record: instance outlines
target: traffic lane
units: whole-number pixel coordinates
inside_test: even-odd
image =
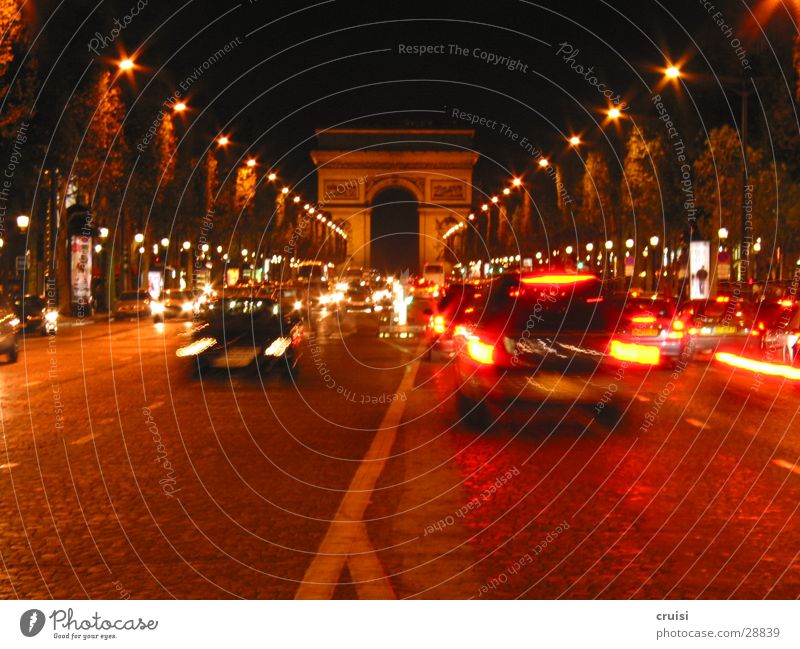
[[[296,386],[282,376],[264,377],[220,371],[192,381],[185,363],[174,357],[181,325],[168,323],[162,335],[153,326],[129,327],[120,336],[98,337],[82,347],[77,336],[58,339],[60,397],[64,403],[64,429],[54,428],[51,393],[24,394],[22,409],[32,412],[32,425],[5,427],[12,467],[1,472],[0,500],[9,515],[0,525],[5,574],[0,586],[4,595],[71,597],[115,597],[121,584],[132,597],[290,597],[315,552],[387,406],[379,396],[393,394],[402,373],[401,351],[377,340],[375,319],[348,317],[315,327],[317,359],[307,350]],[[3,367],[4,405],[21,401],[12,389],[13,367]],[[46,347],[34,352],[29,347],[27,361],[32,372],[47,369]],[[323,360],[343,392],[331,387],[317,363]],[[369,395],[371,401],[353,406],[353,395]],[[134,355],[135,361],[117,362],[119,355]],[[108,369],[97,359],[109,359]],[[94,371],[84,372],[91,361]]]
[[[614,398],[623,418],[616,425],[613,416],[592,422],[592,411],[546,408],[531,419],[517,411],[485,430],[467,428],[457,421],[450,370],[433,364],[422,367],[417,382],[434,388],[436,398],[420,393],[410,400],[397,449],[378,486],[379,497],[367,514],[373,543],[400,597],[728,597],[779,597],[798,592],[796,508],[800,494],[800,476],[773,463],[776,453],[786,451],[779,435],[762,437],[759,428],[768,414],[789,431],[797,408],[783,395],[769,412],[773,395],[758,394],[736,419],[728,414],[730,404],[739,402],[725,372],[701,363],[689,365],[677,380],[666,371],[632,374],[620,382]]]

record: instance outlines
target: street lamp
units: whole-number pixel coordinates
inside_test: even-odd
[[[724,227],[723,227],[718,230],[718,235],[720,239],[720,240],[724,241],[728,238],[729,234],[729,231]]]
[[[612,240],[607,240],[604,245],[605,245],[606,250],[612,250],[614,245]]]
[[[21,232],[25,233],[30,224],[30,216],[22,214],[16,217],[16,223]]]
[[[565,253],[570,256],[573,252],[573,248],[571,245],[567,245],[565,249]]]
[[[134,241],[137,243],[142,243],[144,240],[144,235],[140,233],[136,233],[134,236]]]
[[[160,242],[162,247],[167,248],[169,245],[169,239],[165,237],[163,238],[162,238]]]
[[[607,114],[610,119],[615,120],[619,119],[620,118],[622,114],[619,108],[615,107],[611,107],[608,111]]]
[[[522,180],[520,178],[516,177],[514,179],[513,177],[512,184],[513,186],[518,187],[522,184]]]
[[[118,66],[121,71],[128,71],[132,70],[135,66],[133,60],[127,57],[119,61]]]
[[[277,175],[273,172],[268,174],[268,180],[271,181],[275,181],[277,177]]]
[[[575,136],[570,137],[568,141],[569,141],[570,145],[575,146],[577,146],[581,144],[581,140],[579,136],[575,135]]]
[[[681,76],[681,70],[677,66],[673,65],[669,65],[664,72],[666,78],[672,80],[679,79]]]
[[[223,135],[218,138],[217,143],[221,146],[225,146],[229,143],[229,139],[228,137]]]
[[[106,227],[101,227],[99,230],[99,234],[100,238],[105,239],[108,237],[109,233],[109,229]]]
[[[626,248],[630,249],[633,248],[634,244],[634,240],[630,238],[628,238],[625,242]]]
[[[550,163],[549,162],[547,158],[541,157],[538,162],[539,166],[543,168],[548,167]]]
[[[659,237],[654,235],[653,237],[652,235],[649,241],[650,245],[653,247],[657,246],[659,243]]]
[[[179,113],[184,112],[187,108],[187,106],[185,102],[177,102],[173,107],[174,112]]]
[[[593,242],[592,244],[591,242],[586,244],[585,248],[587,252],[592,252],[594,248]]]
[[[188,241],[184,241],[182,245],[183,250],[187,251],[190,249],[191,245],[191,243],[187,240]]]

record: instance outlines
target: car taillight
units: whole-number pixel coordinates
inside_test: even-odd
[[[646,365],[657,365],[660,361],[660,352],[657,347],[627,343],[617,340],[612,340],[610,346],[610,355],[617,360]]]
[[[650,324],[656,322],[656,318],[651,315],[644,315],[642,316],[636,316],[630,319],[633,323],[642,324],[646,324],[644,323]]]
[[[438,315],[433,317],[433,329],[435,333],[440,334],[445,332],[446,328],[446,322],[444,316]]]
[[[684,322],[677,319],[673,321],[672,325],[672,329],[675,331],[683,331],[685,327]]]
[[[490,365],[494,363],[494,354],[495,350],[493,345],[485,343],[475,336],[471,336],[467,342],[466,349],[468,354],[472,359],[481,364]]]
[[[523,277],[521,281],[526,284],[541,285],[550,285],[573,284],[580,282],[596,279],[595,275],[583,274],[563,274],[561,275],[546,275],[527,277]]]

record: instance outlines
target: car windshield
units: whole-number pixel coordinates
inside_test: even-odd
[[[143,300],[147,299],[148,295],[143,292],[124,292],[120,294],[118,299],[124,301],[130,301]]]
[[[23,299],[15,301],[15,305],[22,308],[26,310],[39,310],[43,309],[46,305],[45,300],[40,297],[36,296],[25,296]]]
[[[506,328],[511,331],[525,330],[570,333],[580,333],[604,331],[607,327],[606,311],[603,304],[602,285],[597,278],[589,277],[575,281],[567,276],[557,276],[524,277],[520,283],[519,277],[510,276],[493,287],[487,302],[485,320],[501,325],[507,321]]]
[[[624,315],[630,317],[644,312],[649,313],[661,318],[671,318],[674,313],[673,305],[667,300],[661,299],[633,298],[625,300],[625,305],[623,311]]]

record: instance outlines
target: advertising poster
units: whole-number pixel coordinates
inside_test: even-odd
[[[692,241],[690,244],[690,299],[705,299],[709,297],[710,274],[709,270],[710,264],[710,242],[706,241]]]
[[[91,238],[83,235],[73,235],[70,242],[71,276],[72,302],[78,304],[89,304],[91,296],[92,260]]]

